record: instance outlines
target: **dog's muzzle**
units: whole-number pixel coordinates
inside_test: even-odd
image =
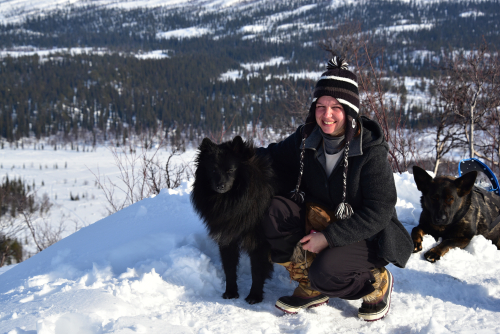
[[[447,225],[448,220],[448,216],[447,215],[443,213],[444,214],[439,214],[434,217],[434,221],[436,225]]]

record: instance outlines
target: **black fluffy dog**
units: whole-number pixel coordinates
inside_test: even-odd
[[[218,243],[223,267],[226,278],[226,290],[222,297],[228,299],[239,297],[237,283],[237,269],[241,249],[249,253],[251,263],[252,283],[250,292],[246,299],[248,303],[253,304],[261,302],[263,298],[263,288],[265,280],[271,276],[273,267],[268,258],[269,247],[265,238],[261,225],[262,218],[268,208],[274,193],[274,174],[270,163],[266,158],[257,156],[253,144],[244,141],[238,136],[232,140],[218,145],[206,138],[201,143],[196,160],[197,167],[191,196],[191,200],[196,211],[203,220],[211,237]]]

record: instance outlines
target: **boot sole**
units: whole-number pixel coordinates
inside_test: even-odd
[[[325,296],[325,297],[318,300],[312,301],[312,302],[299,307],[295,306],[289,305],[278,300],[275,305],[275,307],[288,314],[297,314],[299,310],[303,309],[307,309],[316,307],[321,306],[328,303],[329,299],[330,298]]]
[[[388,297],[387,304],[385,308],[376,313],[359,313],[358,311],[358,317],[365,320],[365,321],[370,322],[376,321],[382,319],[388,314],[390,307],[391,300],[393,287],[394,280],[392,275],[393,274],[389,272],[390,282],[390,291]]]

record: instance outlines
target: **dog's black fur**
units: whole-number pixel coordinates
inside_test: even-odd
[[[273,266],[268,257],[269,247],[263,232],[261,221],[275,192],[274,175],[270,162],[264,157],[256,156],[253,144],[244,141],[238,136],[232,140],[218,145],[205,138],[199,147],[199,152],[196,158],[197,165],[191,198],[194,208],[203,220],[211,237],[218,243],[223,267],[226,277],[226,290],[222,297],[228,299],[239,297],[237,283],[237,269],[241,249],[249,254],[251,263],[252,283],[250,292],[246,299],[248,303],[252,304],[261,302],[263,298],[263,288],[265,280],[271,277]]]
[[[477,175],[476,171],[465,174],[459,178],[444,176],[437,177],[433,179],[426,171],[414,165],[413,170],[414,177],[417,187],[422,193],[421,199],[422,211],[418,226],[413,229],[411,234],[414,244],[414,252],[422,251],[422,240],[425,233],[433,236],[436,240],[441,236],[442,242],[424,254],[425,259],[431,262],[437,261],[452,248],[458,247],[464,249],[469,243],[473,236],[481,235],[490,240],[500,249],[500,196],[474,186]]]

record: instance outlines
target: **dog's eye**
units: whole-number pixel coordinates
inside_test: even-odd
[[[236,170],[234,169],[229,169],[228,171],[227,169],[227,174],[230,174],[234,172]]]
[[[448,196],[446,200],[447,204],[452,204],[454,201],[454,197],[450,196]]]

